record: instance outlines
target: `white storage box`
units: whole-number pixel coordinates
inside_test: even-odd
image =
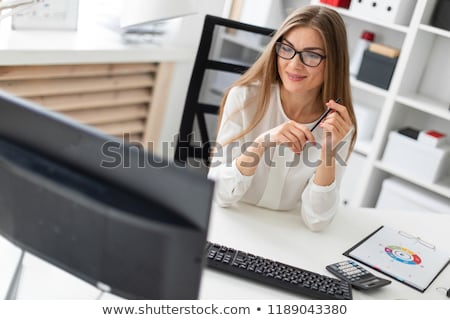
[[[434,147],[418,141],[394,131],[389,133],[388,142],[381,162],[400,173],[419,179],[424,182],[432,183],[449,173],[445,172],[449,165],[449,153],[448,146],[444,147]]]
[[[421,212],[425,212],[450,213],[450,200],[430,192],[419,187],[404,181],[397,178],[392,177],[384,180],[381,191],[376,206],[377,209],[397,210],[403,210]]]
[[[416,0],[352,0],[349,10],[364,17],[370,17],[388,23],[393,23],[403,25],[409,25],[416,4]]]

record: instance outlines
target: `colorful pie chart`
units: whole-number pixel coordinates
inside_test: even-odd
[[[390,245],[390,246],[385,247],[385,252],[392,258],[402,263],[414,265],[418,265],[422,262],[421,258],[416,254],[410,250],[404,247]]]

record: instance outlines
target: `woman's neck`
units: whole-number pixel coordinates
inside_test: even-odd
[[[294,94],[288,92],[280,85],[280,97],[283,109],[285,113],[289,119],[302,123],[308,123],[312,122],[318,118],[323,111],[323,107],[321,105],[321,100],[320,96],[317,91],[304,93]]]

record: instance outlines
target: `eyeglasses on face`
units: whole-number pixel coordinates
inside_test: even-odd
[[[312,51],[297,51],[293,48],[285,43],[280,42],[276,42],[275,49],[278,56],[284,59],[289,60],[293,59],[297,53],[298,54],[302,63],[307,66],[312,67],[316,67],[327,57]]]

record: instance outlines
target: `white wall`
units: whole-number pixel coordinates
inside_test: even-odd
[[[198,14],[185,17],[180,20],[181,25],[175,39],[175,43],[181,46],[191,46],[193,51],[192,57],[192,61],[176,64],[171,85],[169,89],[169,95],[160,136],[160,142],[170,142],[174,141],[175,137],[179,130],[184,104],[193,66],[194,60],[201,34],[205,14],[220,16],[228,15],[230,0],[198,0],[199,4]],[[162,154],[172,160],[174,151],[171,147],[168,154]],[[161,143],[155,151],[161,154],[162,151]]]
[[[250,24],[276,29],[278,28],[284,19],[283,12],[283,1],[263,0],[245,0],[241,12],[240,21]]]

